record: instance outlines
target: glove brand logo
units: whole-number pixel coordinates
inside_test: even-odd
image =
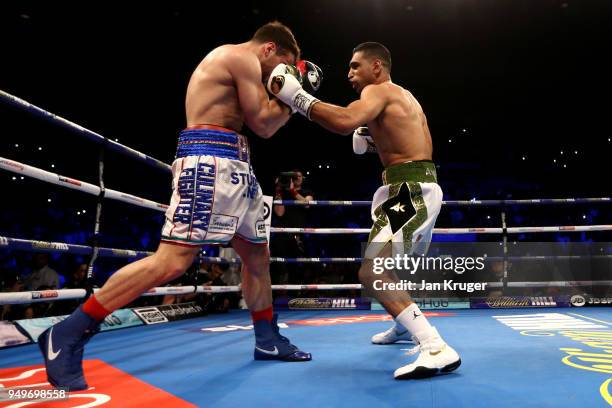
[[[270,90],[275,94],[278,94],[284,85],[285,79],[282,75],[279,75],[274,77],[272,81],[270,86]]]
[[[308,106],[308,102],[309,102],[308,98],[301,94],[297,94],[294,99],[293,103],[296,109],[297,109],[302,112],[306,111],[306,109]]]
[[[312,71],[309,71],[307,75],[309,81],[314,91],[317,91],[320,85],[320,77],[316,72]]]
[[[390,210],[392,210],[396,212],[405,212],[404,207],[405,209],[405,205],[402,204],[398,202],[398,203],[390,208]]]

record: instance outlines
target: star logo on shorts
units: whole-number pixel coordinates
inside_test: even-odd
[[[391,207],[390,206],[390,210],[392,210],[398,212],[405,212],[404,208],[405,206],[405,205],[398,202],[397,204]]]
[[[388,219],[393,233],[394,234],[402,228],[416,213],[411,200],[411,193],[407,184],[408,183],[403,183],[400,188],[396,196],[390,198],[381,206]]]

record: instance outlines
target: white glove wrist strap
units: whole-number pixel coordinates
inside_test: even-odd
[[[312,108],[319,100],[302,89],[300,89],[294,94],[292,101],[292,107],[310,120],[310,112]]]

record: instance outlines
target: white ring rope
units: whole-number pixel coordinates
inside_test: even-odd
[[[0,168],[15,173],[22,174],[53,184],[73,189],[97,196],[100,192],[100,188],[93,184],[66,177],[12,160],[0,157]],[[543,232],[596,231],[612,230],[612,225],[591,225],[589,226],[556,226],[534,227],[507,227],[507,233]],[[336,234],[366,234],[370,233],[370,228],[289,228],[271,227],[271,233],[278,233]],[[159,211],[165,211],[169,206],[156,202],[108,188],[105,191],[105,198],[116,200]],[[434,228],[433,234],[496,234],[503,233],[503,228]]]
[[[442,201],[442,205],[457,206],[489,206],[512,205],[530,205],[557,204],[570,203],[568,204],[587,203],[612,202],[612,197],[597,197],[593,198],[573,198],[551,199],[519,199],[513,200],[509,199],[503,200],[448,200]],[[310,201],[290,200],[274,200],[274,205],[305,206],[371,206],[372,201],[356,200],[314,200]]]
[[[9,304],[25,304],[49,301],[86,298],[86,289],[60,289],[58,290],[24,291],[22,292],[6,292],[0,293],[0,305]],[[145,292],[140,296],[181,295],[197,293],[218,293],[241,292],[241,286],[181,286],[173,287],[169,286],[167,287],[155,287]],[[311,290],[358,290],[362,289],[362,284],[313,284],[311,285],[272,285],[272,290],[286,290],[290,291]],[[100,290],[96,288],[94,293]]]
[[[507,287],[523,288],[528,287],[533,287],[537,288],[544,287],[544,288],[551,287],[572,287],[595,286],[607,286],[612,285],[612,280],[599,280],[597,281],[543,281],[521,282],[514,282],[510,281],[506,283]],[[503,287],[505,283],[501,282],[490,282],[486,284],[489,287]]]
[[[64,252],[73,254],[90,255],[92,251],[92,247],[83,245],[34,240],[30,240],[7,237],[0,236],[0,248],[4,247],[10,249],[30,251],[57,252]],[[326,257],[298,258],[270,257],[271,262],[329,263],[340,263],[361,262],[363,258],[355,257]],[[127,258],[136,258],[148,256],[154,252],[101,247],[99,247],[99,257]],[[211,263],[230,263],[228,264],[240,263],[240,258],[202,257],[203,261]],[[523,258],[544,259],[550,257],[546,256],[522,257]],[[573,232],[579,231],[579,229],[567,230]]]
[[[26,111],[50,122],[53,122],[79,134],[90,140],[100,144],[105,144],[111,149],[150,164],[167,171],[171,171],[171,166],[159,160],[103,136],[66,119],[60,116],[56,115],[0,89],[0,99],[18,108]]]
[[[86,289],[61,289],[59,290],[27,291],[21,292],[8,292],[0,293],[0,305],[11,304],[26,304],[50,301],[86,298]],[[142,296],[183,295],[197,293],[233,293],[242,291],[240,286],[183,286],[169,287],[155,287],[140,295]],[[612,285],[612,280],[603,280],[599,281],[552,281],[530,282],[508,282],[507,287],[573,287],[596,286],[607,286]],[[358,284],[307,284],[303,285],[272,285],[272,290],[298,291],[309,290],[362,290],[364,285]],[[504,282],[485,282],[487,287],[496,288],[504,287]],[[422,284],[415,284],[417,290],[422,289]],[[94,293],[100,290],[94,288]]]
[[[31,103],[0,89],[0,100],[37,116],[43,119],[57,124],[69,129],[86,138],[101,144],[107,143],[111,149],[156,166],[170,172],[172,166],[161,161],[129,147],[112,140],[62,117],[45,110]],[[579,203],[596,202],[611,202],[612,198],[608,197],[600,198],[567,198],[555,199],[481,200],[449,200],[443,201],[443,205],[464,205],[469,206],[473,205],[480,206],[486,205],[535,204]],[[306,202],[295,200],[275,200],[273,204],[294,205],[361,206],[370,206],[372,201],[346,200],[315,200]]]
[[[371,229],[369,228],[297,228],[271,227],[271,233],[290,233],[319,234],[369,234]],[[503,228],[434,228],[434,234],[460,234],[483,233],[494,234],[503,232]]]
[[[0,90],[0,100],[69,129],[86,138],[114,150],[167,171],[171,171],[171,166],[136,150],[109,139],[64,118],[49,112],[22,99]],[[66,177],[15,161],[0,157],[0,168],[11,172],[25,175],[53,184],[81,191],[98,197],[101,191],[100,187],[86,182]],[[603,231],[612,230],[612,225],[511,227],[506,229],[500,228],[434,228],[434,234],[480,234]],[[62,299],[80,299],[88,296],[83,288],[24,292],[0,293],[0,304],[19,304]],[[591,198],[537,199],[517,200],[451,200],[443,201],[443,205],[463,206],[485,206],[489,205],[587,203],[612,201],[611,197]],[[0,237],[0,247],[30,250],[58,251],[72,253],[90,254],[94,248],[88,246]],[[240,292],[240,286],[184,286],[152,288],[141,296],[172,295],[198,293]],[[560,281],[556,282],[488,282],[490,287],[536,287],[562,286],[567,287],[603,285],[611,285],[612,281]],[[370,232],[370,228],[274,228],[270,232],[279,233],[333,234],[365,234]],[[112,189],[106,189],[104,197],[159,211],[165,211],[169,206]],[[288,205],[337,206],[370,206],[372,201],[340,200],[315,200],[311,201],[275,200],[274,204]],[[362,284],[314,285],[272,285],[272,290],[362,290]],[[276,262],[359,262],[362,258],[270,258]],[[104,248],[99,248],[101,256],[126,257],[148,256],[151,252]],[[240,259],[234,258],[229,260],[216,257],[210,257],[211,262],[224,263],[240,263]]]
[[[95,196],[99,196],[100,192],[100,187],[93,184],[67,177],[31,166],[12,160],[6,158],[0,157],[0,168],[14,173],[21,174],[49,183],[76,190]],[[167,205],[108,188],[105,188],[105,198],[124,202],[145,208],[153,209],[159,211],[166,211]]]
[[[5,247],[9,249],[31,251],[54,252],[63,252],[72,254],[91,255],[92,251],[92,247],[82,245],[43,241],[22,239],[0,236],[0,248]],[[496,260],[507,259],[512,261],[521,260],[547,260],[592,259],[607,259],[612,257],[612,254],[590,254],[588,255],[540,255],[518,256],[508,256],[505,258],[501,256],[487,256],[486,260]],[[313,257],[309,258],[303,257],[294,258],[278,257],[270,257],[270,262],[277,263],[359,263],[364,260],[360,257]],[[122,258],[140,258],[153,255],[153,252],[101,247],[99,247],[99,257]],[[241,264],[241,258],[207,257],[203,256],[198,259],[203,262],[215,264]]]
[[[524,227],[507,227],[506,233],[525,233],[562,232],[606,231],[612,230],[612,224],[605,224],[603,225],[563,226]],[[370,228],[290,228],[272,227],[270,232],[279,233],[294,233],[317,234],[366,234],[370,232]],[[503,228],[434,228],[432,233],[441,235],[452,234],[500,234],[504,232]]]

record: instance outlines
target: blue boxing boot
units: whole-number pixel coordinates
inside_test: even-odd
[[[99,331],[99,322],[94,319],[84,312],[81,305],[67,318],[44,331],[38,338],[38,345],[44,357],[48,381],[56,388],[66,388],[70,391],[84,390],[88,388],[83,372],[82,363],[84,347],[93,335]]]
[[[290,362],[309,361],[312,359],[311,354],[300,350],[285,337],[280,334],[277,322],[278,315],[274,314],[271,322],[265,319],[257,320],[254,323],[254,328],[256,340],[254,355],[254,360],[278,360]]]

